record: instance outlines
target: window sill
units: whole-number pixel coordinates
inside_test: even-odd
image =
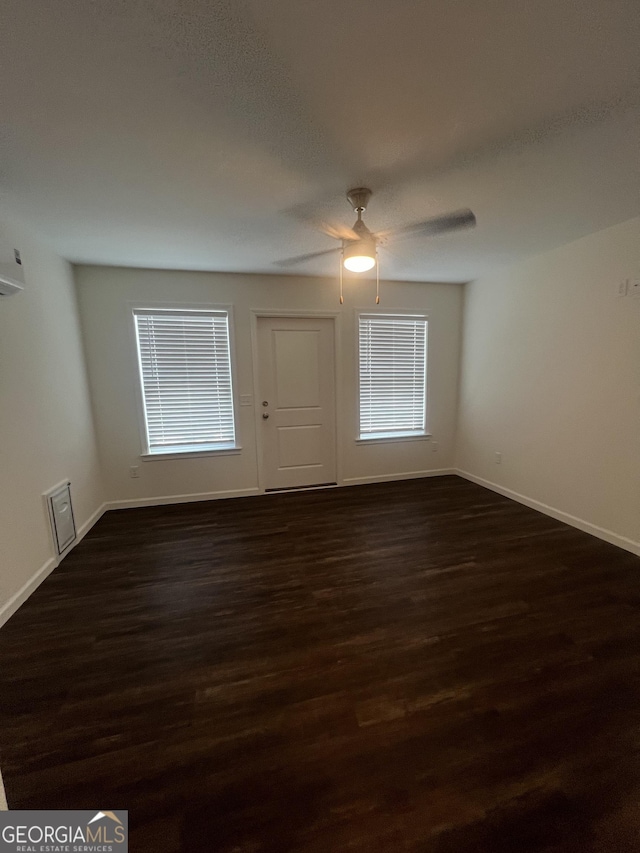
[[[205,450],[180,451],[153,453],[142,453],[139,457],[144,461],[162,460],[163,461],[190,458],[202,458],[215,456],[234,455],[239,455],[243,449],[240,445],[235,447]]]
[[[355,444],[369,444],[386,443],[409,442],[430,440],[432,436],[430,433],[422,433],[424,434],[408,435],[360,437],[355,439]]]

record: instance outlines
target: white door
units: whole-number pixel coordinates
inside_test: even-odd
[[[336,482],[336,462],[334,321],[326,318],[258,318],[259,399],[259,432],[266,489],[292,488]]]

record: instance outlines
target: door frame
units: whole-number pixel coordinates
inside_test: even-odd
[[[262,411],[259,400],[259,375],[258,330],[259,320],[263,318],[282,319],[328,319],[333,321],[334,339],[334,378],[335,402],[336,482],[338,486],[343,485],[343,466],[341,442],[341,433],[339,426],[342,422],[342,385],[341,374],[338,368],[341,356],[341,344],[340,325],[341,312],[332,311],[285,310],[271,309],[250,309],[251,319],[251,335],[254,402],[254,421],[255,443],[259,493],[266,494],[264,462],[260,428]],[[315,487],[301,487],[305,490]]]

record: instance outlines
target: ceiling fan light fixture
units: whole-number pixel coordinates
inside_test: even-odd
[[[370,270],[375,264],[375,259],[366,255],[355,255],[344,260],[344,266],[349,270],[356,273]]]
[[[350,271],[356,273],[368,271],[373,268],[376,262],[376,251],[375,242],[370,239],[362,239],[350,243],[344,247],[343,262],[345,268]]]

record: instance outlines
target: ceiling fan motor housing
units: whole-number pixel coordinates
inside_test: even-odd
[[[352,227],[352,231],[353,231],[361,238],[366,238],[372,236],[371,232],[362,220],[359,218]]]
[[[349,265],[349,259],[354,258],[367,258],[371,261],[368,265],[363,267],[362,270],[366,270],[375,264],[375,260],[377,256],[375,237],[369,232],[360,239],[351,241],[345,244],[343,248],[343,261],[348,269],[360,271]]]
[[[351,229],[358,239],[343,242],[343,262],[345,266],[353,271],[364,271],[374,265],[377,254],[376,249],[376,239],[362,220],[362,214],[365,210],[372,193],[368,188],[359,187],[348,191],[347,197],[358,217]],[[350,261],[360,262],[359,267],[350,265]]]

